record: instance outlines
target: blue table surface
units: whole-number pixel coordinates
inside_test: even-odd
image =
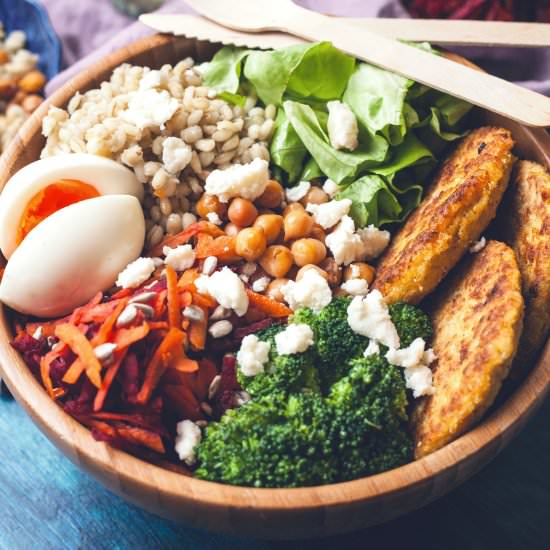
[[[240,550],[317,549],[344,548],[348,550],[370,548],[384,550],[389,548],[433,550],[550,549],[550,471],[548,467],[550,454],[550,399],[545,403],[523,433],[483,471],[449,495],[416,512],[385,525],[351,534],[313,541],[281,542],[245,540],[201,531],[155,517],[123,501],[106,490],[72,464],[42,435],[15,401],[0,397],[0,550],[38,549],[163,549]]]

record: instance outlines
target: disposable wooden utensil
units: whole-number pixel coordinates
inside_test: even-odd
[[[425,41],[439,45],[531,47],[550,47],[550,24],[537,23],[449,20],[405,19],[387,18],[340,18],[344,22],[362,29],[391,38],[417,42]],[[214,41],[226,40],[230,43],[256,48],[274,48],[307,41],[298,37],[280,33],[266,33],[259,35],[234,31],[220,27],[203,18],[187,14],[152,13],[140,15],[140,21],[160,32],[170,33]],[[232,42],[231,37],[239,42]]]
[[[281,31],[312,41],[328,40],[341,50],[363,60],[469,102],[527,125],[542,127],[550,127],[550,98],[490,75],[476,71],[414,47],[364,30],[346,22],[304,9],[287,0],[233,0],[227,3],[216,0],[187,0],[188,4],[201,14],[221,25],[244,32],[266,32]]]

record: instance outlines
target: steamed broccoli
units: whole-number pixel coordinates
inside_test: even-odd
[[[277,334],[285,329],[285,325],[274,325],[255,334],[258,338],[271,344],[268,362],[265,366],[265,372],[252,377],[247,377],[237,368],[237,378],[242,387],[253,397],[257,397],[277,392],[299,392],[306,388],[318,392],[319,388],[318,372],[314,365],[315,356],[313,348],[305,352],[289,355],[279,355],[276,350],[274,339]]]
[[[428,315],[419,308],[415,306],[401,302],[389,306],[390,315],[399,335],[401,348],[407,347],[417,338],[423,338],[428,345],[431,341],[433,336],[433,330],[431,321]]]

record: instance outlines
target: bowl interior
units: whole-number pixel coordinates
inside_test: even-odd
[[[8,311],[0,305],[0,372],[14,395],[46,435],[76,464],[90,473],[114,492],[154,513],[213,530],[242,535],[252,535],[273,538],[289,538],[326,535],[361,528],[385,521],[424,505],[460,484],[491,460],[519,431],[550,389],[550,346],[524,382],[475,428],[446,447],[422,459],[388,472],[357,480],[328,486],[297,489],[257,489],[234,487],[194,479],[145,462],[94,440],[88,430],[62,411],[48,396],[9,343],[12,336]],[[21,167],[38,158],[44,141],[40,132],[41,120],[50,104],[64,106],[75,92],[97,87],[122,61],[158,67],[190,55],[199,61],[208,59],[219,46],[178,37],[154,36],[139,41],[111,55],[65,85],[34,113],[0,162],[0,188]],[[550,166],[550,137],[543,130],[531,130],[497,116],[479,112],[479,123],[499,124],[511,129],[517,141],[517,154]]]

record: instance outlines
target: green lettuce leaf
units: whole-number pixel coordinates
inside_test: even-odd
[[[385,159],[388,147],[387,142],[379,136],[367,136],[366,140],[361,142],[357,150],[353,152],[335,150],[330,144],[328,136],[321,124],[314,110],[309,106],[293,101],[285,101],[283,107],[287,117],[302,142],[324,174],[332,179],[338,184],[355,178],[365,168],[379,164]]]
[[[227,92],[234,95],[239,89],[243,59],[249,54],[250,50],[244,48],[222,47],[214,56],[211,61],[201,67],[203,74],[203,84],[220,92]]]

